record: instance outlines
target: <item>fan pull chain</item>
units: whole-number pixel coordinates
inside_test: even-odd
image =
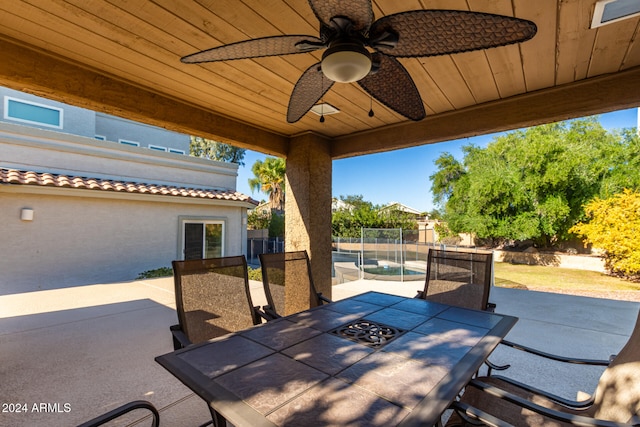
[[[325,122],[324,113],[324,77],[321,73],[321,89],[322,93],[321,100],[321,115],[319,120],[321,124]]]
[[[372,96],[370,93],[370,110],[368,114],[369,117],[374,117],[374,112],[372,106]]]

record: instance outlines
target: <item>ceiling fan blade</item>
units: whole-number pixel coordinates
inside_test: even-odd
[[[378,53],[375,59],[376,63],[379,59],[379,68],[377,72],[368,75],[357,83],[380,102],[400,114],[412,120],[417,121],[424,119],[426,115],[420,95],[414,82],[408,72],[400,62],[394,58],[383,54]]]
[[[338,16],[349,18],[353,23],[354,29],[358,31],[365,31],[369,29],[373,21],[374,16],[371,3],[371,0],[351,0],[347,1],[341,0],[308,0],[311,7],[318,20],[325,26],[329,26],[331,18]]]
[[[302,35],[288,35],[284,36],[275,36],[248,40],[229,44],[198,52],[181,58],[182,63],[196,63],[220,61],[292,54],[308,52],[325,47],[324,42],[320,39],[314,36]]]
[[[296,122],[306,114],[315,104],[332,86],[334,82],[325,77],[320,68],[320,63],[316,63],[310,67],[305,71],[297,82],[292,92],[289,102],[287,114],[287,120],[290,124]]]
[[[506,16],[477,12],[449,10],[416,10],[386,16],[373,23],[369,35],[371,44],[381,52],[398,57],[416,57],[442,55],[495,47],[526,41],[533,37],[537,31],[536,24],[527,20]],[[382,43],[376,46],[376,40],[384,40],[389,33],[399,35],[395,47]]]

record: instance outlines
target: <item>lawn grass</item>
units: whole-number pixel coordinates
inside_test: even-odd
[[[619,291],[640,290],[640,284],[627,281],[606,275],[598,272],[545,266],[515,264],[496,262],[494,265],[495,285],[501,287],[518,288],[543,291],[558,289],[584,291]]]

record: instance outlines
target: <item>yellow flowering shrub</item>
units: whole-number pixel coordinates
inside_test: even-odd
[[[568,231],[575,233],[584,238],[584,243],[605,251],[605,257],[606,267],[611,273],[637,279],[640,278],[640,192],[627,189],[620,193],[606,199],[596,198],[585,206],[585,212],[590,220],[585,223],[579,222]]]

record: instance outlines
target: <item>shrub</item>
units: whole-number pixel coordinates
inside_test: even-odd
[[[148,279],[153,278],[168,277],[173,275],[173,271],[171,267],[160,267],[160,268],[149,270],[139,273],[136,279]]]
[[[445,223],[434,223],[434,229],[438,235],[438,241],[446,245],[455,245],[459,244],[462,240],[458,233],[452,232]]]
[[[585,206],[585,213],[589,219],[588,223],[578,223],[569,231],[584,237],[585,245],[590,243],[595,247],[605,251],[605,261],[606,267],[613,275],[619,275],[636,280],[640,278],[640,232],[640,192],[628,190],[606,199],[596,198]]]
[[[252,267],[248,267],[248,276],[249,280],[253,280],[262,281],[262,273],[261,268],[253,269]]]

